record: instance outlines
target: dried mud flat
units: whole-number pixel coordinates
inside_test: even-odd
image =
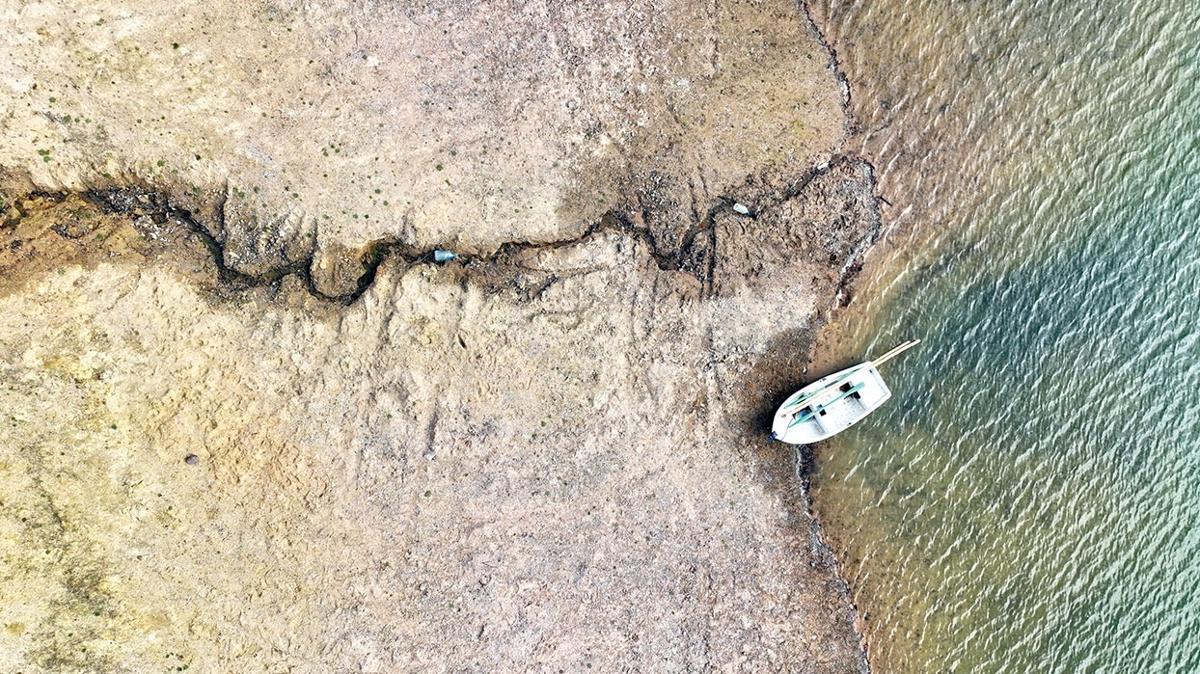
[[[32,672],[257,671],[863,671],[865,665],[846,590],[809,514],[796,454],[765,439],[763,415],[802,375],[813,333],[880,229],[874,175],[868,163],[845,155],[844,81],[803,9],[788,3],[515,5],[316,3],[39,3],[0,3],[0,29],[15,37],[0,48],[0,192],[0,670]],[[460,251],[461,260],[437,266],[427,254],[435,245]]]

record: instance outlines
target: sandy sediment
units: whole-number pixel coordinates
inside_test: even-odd
[[[0,99],[0,166],[42,189],[75,191],[137,182],[168,193],[199,215],[227,247],[229,265],[256,275],[315,256],[321,282],[340,290],[335,264],[375,240],[395,240],[421,248],[441,245],[483,254],[508,241],[544,241],[574,237],[614,208],[650,214],[662,247],[672,247],[718,198],[752,195],[759,184],[779,189],[837,150],[842,129],[838,84],[828,76],[825,54],[793,2],[722,3],[467,3],[147,2],[9,4],[0,15],[5,37],[0,70],[7,94]]]
[[[0,669],[31,671],[684,671],[712,669],[853,672],[865,667],[844,585],[811,520],[795,454],[765,440],[763,417],[802,377],[813,333],[880,227],[870,164],[840,153],[846,128],[839,81],[805,14],[789,3],[612,7],[585,3],[571,10],[508,6],[231,3],[225,8],[149,2],[100,10],[28,3],[2,6],[6,45],[0,230],[0,539]],[[457,249],[462,259],[438,266],[427,256],[434,246]]]

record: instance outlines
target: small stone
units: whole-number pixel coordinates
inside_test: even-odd
[[[199,457],[195,454],[189,454],[185,456],[184,460],[187,465],[197,465],[199,462]]]

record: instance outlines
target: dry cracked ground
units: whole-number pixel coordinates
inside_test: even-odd
[[[870,164],[846,154],[845,83],[804,7],[788,2],[467,3],[463,2],[39,2],[0,0],[0,584],[0,672],[796,671],[861,672],[865,667],[852,605],[809,512],[800,455],[767,440],[764,416],[803,376],[812,336],[880,229]],[[432,263],[433,247],[459,252],[451,263]]]

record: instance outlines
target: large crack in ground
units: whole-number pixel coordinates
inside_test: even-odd
[[[434,249],[421,249],[394,237],[376,240],[363,247],[361,255],[352,262],[363,269],[350,290],[342,293],[331,293],[322,289],[314,279],[315,251],[291,263],[274,267],[263,273],[251,274],[239,270],[227,261],[226,244],[212,232],[227,232],[233,223],[223,222],[223,208],[214,208],[219,221],[208,227],[192,210],[178,206],[172,194],[142,186],[116,186],[85,190],[81,196],[105,212],[136,218],[147,217],[158,223],[177,222],[201,241],[211,256],[221,282],[233,290],[276,285],[288,277],[298,278],[311,296],[324,301],[345,305],[355,303],[374,284],[380,265],[390,260],[411,264],[434,264]],[[819,177],[848,164],[863,164],[873,173],[869,163],[850,155],[837,155],[799,175],[782,193],[767,195],[751,205],[740,204],[731,198],[722,197],[710,206],[704,216],[683,234],[679,247],[672,251],[661,245],[650,228],[638,225],[626,212],[614,209],[575,236],[547,241],[510,241],[499,244],[491,252],[478,255],[462,255],[460,260],[469,265],[492,264],[525,252],[558,248],[574,245],[606,232],[618,232],[644,243],[660,270],[684,272],[696,278],[708,295],[713,289],[717,250],[715,216],[725,212],[752,220],[799,196]],[[853,266],[877,236],[876,232],[866,239],[841,270],[844,279],[840,291],[853,275]],[[61,200],[66,193],[54,193],[45,196]],[[645,213],[640,213],[642,223],[648,219]]]

